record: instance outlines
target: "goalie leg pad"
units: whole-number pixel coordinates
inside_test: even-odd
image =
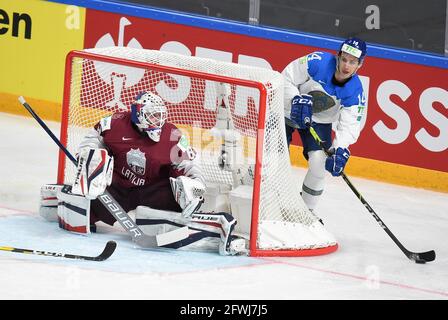
[[[153,236],[164,235],[174,232],[183,228],[187,228],[188,237],[180,241],[169,241],[169,244],[162,246],[166,248],[185,250],[201,250],[212,251],[217,249],[220,240],[220,236],[218,233],[191,227],[187,227],[185,223],[190,220],[181,216],[179,212],[159,210],[144,206],[138,206],[135,211],[136,223],[145,234]]]
[[[230,244],[232,239],[231,234],[237,222],[235,218],[231,215],[227,213],[215,213],[213,214],[202,213],[198,214],[193,214],[191,217],[191,221],[206,224],[210,226],[215,227],[219,234],[221,240],[219,244],[219,253],[222,255],[232,255],[232,252],[230,250]]]
[[[91,230],[90,225],[90,200],[83,196],[72,194],[69,186],[66,186],[57,193],[58,203],[58,207],[57,211],[58,217],[59,227],[72,232],[83,234],[90,234]]]
[[[173,229],[187,226],[190,233],[187,239],[171,244],[165,247],[180,249],[181,248],[190,249],[213,250],[217,249],[221,255],[226,255],[247,254],[246,243],[243,243],[231,234],[236,224],[236,220],[229,214],[225,213],[208,213],[194,214],[189,218],[184,217],[177,212],[158,210],[142,206],[136,208],[136,223],[139,225],[143,232],[154,235],[173,230]]]
[[[63,187],[63,185],[51,184],[46,184],[41,187],[40,194],[39,212],[40,216],[47,220],[47,221],[54,222],[58,221],[58,217],[57,213],[58,203],[57,194]]]

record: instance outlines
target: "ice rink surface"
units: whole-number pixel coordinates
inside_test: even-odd
[[[37,214],[40,186],[45,183],[55,183],[58,148],[34,119],[0,113],[0,245],[86,255],[98,255],[108,240],[116,240],[118,246],[113,256],[102,263],[31,255],[0,251],[0,300],[13,299],[96,299],[219,300],[266,299],[270,300],[335,299],[413,299],[448,300],[448,194],[352,178],[353,183],[386,224],[407,249],[417,252],[435,249],[437,256],[435,261],[422,265],[409,261],[368,212],[342,179],[327,176],[327,186],[317,213],[323,218],[326,227],[338,240],[339,250],[329,255],[316,257],[286,258],[223,257],[213,252],[193,252],[169,250],[149,251],[136,248],[120,227],[99,226],[101,232],[88,237],[71,234],[58,228],[57,224],[45,221]],[[54,133],[59,137],[59,123],[47,122]],[[297,179],[303,179],[305,169],[294,169]]]

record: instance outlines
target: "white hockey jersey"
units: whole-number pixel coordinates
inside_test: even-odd
[[[313,97],[313,115],[312,120],[317,123],[332,123],[335,131],[335,138],[332,146],[336,148],[339,147],[347,148],[358,140],[360,129],[360,125],[365,109],[365,97],[361,82],[358,76],[355,73],[349,81],[342,85],[338,84],[333,80],[337,62],[336,58],[333,54],[326,52],[314,52],[293,61],[281,72],[285,78],[285,97],[284,104],[285,116],[290,124],[291,102],[294,96],[301,94],[311,94]]]

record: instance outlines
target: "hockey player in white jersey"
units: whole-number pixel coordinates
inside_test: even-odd
[[[350,156],[349,146],[356,142],[360,133],[360,123],[365,110],[365,97],[360,79],[356,73],[361,68],[367,51],[365,42],[357,38],[349,38],[342,43],[336,56],[327,52],[314,52],[293,61],[282,72],[285,78],[285,110],[286,132],[288,147],[291,141],[293,132],[298,129],[303,146],[303,153],[308,162],[308,170],[303,182],[301,195],[304,201],[310,210],[314,210],[324,190],[326,169],[334,176],[340,176]],[[308,128],[311,124],[325,144],[325,148],[332,152],[332,156],[327,157],[310,133]],[[332,126],[335,132],[335,137],[332,142]]]

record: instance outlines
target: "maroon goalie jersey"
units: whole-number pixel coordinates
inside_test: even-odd
[[[169,177],[176,177],[182,175],[182,171],[178,169],[178,165],[184,160],[192,160],[187,139],[174,124],[167,123],[163,126],[159,142],[155,142],[145,133],[140,132],[136,126],[131,122],[131,114],[128,112],[118,112],[109,117],[104,118],[94,127],[103,139],[103,143],[111,155],[114,159],[114,172],[112,182],[116,187],[127,188],[142,187],[156,184],[162,180],[168,180]]]

